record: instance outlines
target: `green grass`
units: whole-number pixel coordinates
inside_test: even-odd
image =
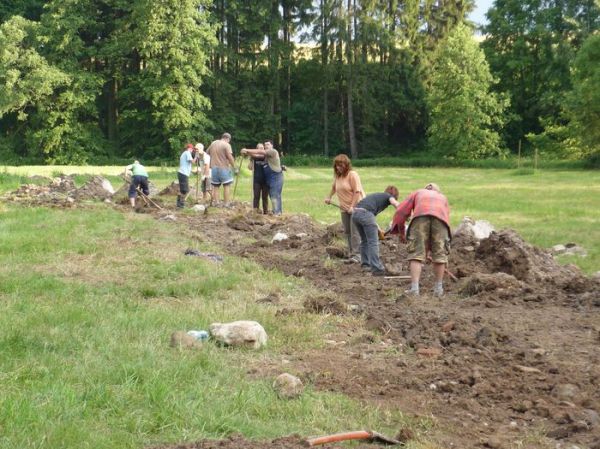
[[[213,249],[197,243],[186,229],[176,232],[175,225],[157,222],[148,216],[120,213],[100,206],[94,209],[64,211],[60,210],[4,208],[0,222],[0,348],[0,448],[136,448],[156,443],[188,441],[240,432],[251,438],[271,438],[296,432],[306,436],[352,428],[397,427],[402,415],[365,407],[340,395],[314,392],[309,384],[307,393],[296,401],[279,401],[270,386],[272,379],[254,380],[245,373],[251,362],[290,351],[321,346],[324,334],[341,319],[303,315],[276,317],[274,308],[257,304],[256,299],[276,289],[284,290],[287,302],[300,302],[311,287],[240,259],[227,256],[222,266],[182,255],[186,246]],[[228,350],[209,343],[199,352],[178,351],[168,346],[171,331],[206,328],[212,322],[251,318],[262,323],[270,336],[268,348],[259,352]],[[256,272],[261,270],[261,283],[254,282]]]
[[[83,209],[65,210],[20,207],[0,203],[0,348],[0,448],[137,448],[156,443],[190,441],[240,432],[250,438],[271,438],[296,432],[305,436],[358,428],[372,428],[393,433],[406,418],[397,413],[364,406],[341,395],[316,392],[309,386],[306,394],[296,401],[277,400],[270,386],[271,379],[254,379],[245,369],[262,358],[279,360],[291,351],[318,347],[344,318],[307,315],[275,316],[275,307],[256,304],[256,299],[276,290],[289,305],[300,304],[312,286],[264,269],[246,260],[228,256],[222,265],[183,256],[186,247],[218,252],[218,247],[198,242],[199,229],[179,229],[176,224],[158,222],[145,215],[119,213],[100,204]],[[571,259],[589,272],[600,270],[600,172],[579,172],[506,170],[362,168],[358,169],[367,192],[381,191],[387,184],[396,184],[403,196],[430,181],[437,181],[450,199],[453,226],[465,215],[490,221],[498,227],[511,227],[541,247],[572,240],[586,247],[589,257]],[[263,323],[270,337],[268,347],[260,352],[229,350],[208,344],[199,352],[173,350],[167,345],[171,331],[206,328],[211,322],[250,318]],[[337,209],[322,204],[331,184],[331,169],[297,168],[286,173],[283,208],[288,212],[305,212],[325,223],[339,220]],[[0,192],[13,190],[31,174],[55,175],[58,167],[46,167],[42,170],[0,171]],[[172,169],[153,169],[150,174],[153,182],[162,188],[176,178]],[[250,174],[244,170],[237,189],[237,199],[250,200]],[[120,167],[102,169],[118,187]],[[382,225],[391,219],[391,208],[378,217]],[[68,168],[70,173],[84,173],[80,167]],[[418,428],[429,423],[410,423]],[[261,282],[255,282],[259,270]]]
[[[357,169],[367,192],[382,191],[389,183],[399,187],[401,199],[413,190],[421,187],[431,181],[437,182],[448,196],[451,207],[451,220],[453,227],[459,224],[463,216],[488,220],[498,228],[514,228],[528,241],[538,246],[549,247],[559,243],[576,242],[588,250],[588,257],[562,257],[562,261],[576,264],[589,274],[600,270],[600,170],[574,170],[570,171],[521,169],[412,168],[366,167]],[[284,210],[288,212],[307,213],[317,220],[328,223],[338,220],[339,213],[334,207],[324,205],[323,200],[329,191],[332,178],[331,168],[290,168],[285,177],[284,194]],[[123,170],[119,167],[48,167],[7,167],[0,174],[0,190],[15,188],[31,174],[50,175],[58,170],[67,173],[106,173],[116,187],[122,182],[116,175]],[[163,167],[152,167],[150,171],[151,180],[161,188],[176,180],[175,168]],[[238,200],[251,201],[251,175],[244,162],[236,196]],[[385,226],[390,220],[393,212],[390,208],[379,216],[379,222]]]

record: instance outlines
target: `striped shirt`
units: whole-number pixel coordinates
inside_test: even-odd
[[[449,207],[447,199],[443,194],[434,190],[420,189],[411,194],[399,205],[393,218],[391,234],[400,234],[401,237],[405,237],[405,222],[412,216],[413,219],[421,216],[432,216],[444,222],[448,228],[449,234],[451,236],[449,221]]]

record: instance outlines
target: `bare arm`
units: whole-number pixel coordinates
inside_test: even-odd
[[[401,205],[400,204],[396,199],[392,197],[391,199],[390,197],[390,204],[396,208],[397,208]]]
[[[335,179],[332,184],[330,192],[328,196],[325,200],[325,204],[330,204],[332,196],[336,193],[336,186]]]
[[[266,155],[266,151],[262,149],[245,149],[245,148],[241,150],[241,152],[244,156],[246,154],[252,156],[265,157]]]

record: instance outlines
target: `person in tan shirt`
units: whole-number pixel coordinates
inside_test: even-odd
[[[213,187],[213,199],[218,201],[219,197],[219,188],[223,184],[223,200],[225,204],[229,203],[230,191],[230,187],[233,182],[233,174],[235,171],[235,163],[232,149],[230,144],[231,136],[229,133],[224,133],[220,139],[212,142],[206,151],[210,157],[211,177],[211,183]]]
[[[344,153],[336,156],[333,163],[334,177],[333,183],[329,195],[325,200],[325,204],[331,204],[331,199],[334,194],[338,195],[339,205],[341,212],[341,219],[346,237],[351,261],[352,260],[359,262],[360,237],[356,227],[351,220],[352,216],[350,212],[365,195],[358,173],[352,169],[351,161]]]

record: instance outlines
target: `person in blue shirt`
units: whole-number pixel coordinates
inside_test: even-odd
[[[186,149],[181,153],[178,173],[179,189],[180,193],[177,197],[177,208],[183,208],[185,205],[185,200],[186,196],[189,191],[189,177],[192,171],[192,166],[196,161],[196,155],[194,149],[194,147],[191,143],[186,145]]]

